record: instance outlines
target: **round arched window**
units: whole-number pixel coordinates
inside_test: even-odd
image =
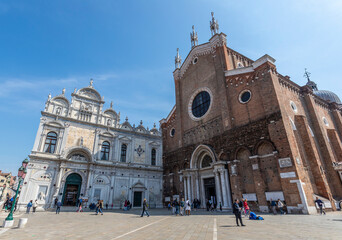
[[[203,91],[199,93],[198,93],[194,99],[192,103],[192,114],[197,118],[199,118],[206,114],[210,106],[211,98],[210,100],[210,95],[207,91]]]
[[[246,91],[241,92],[239,97],[239,101],[242,103],[247,103],[251,98],[251,92],[248,90],[244,90]]]
[[[201,168],[210,167],[212,162],[212,158],[208,155],[205,155],[203,159],[202,158]]]

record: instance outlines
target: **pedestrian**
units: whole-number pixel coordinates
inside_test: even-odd
[[[177,199],[177,197],[174,202],[175,210],[175,215],[178,216],[179,212],[179,203]]]
[[[244,199],[243,197],[241,201],[239,201],[239,206],[241,209],[241,213],[244,212],[244,207],[243,202],[244,204]]]
[[[270,198],[271,204],[271,208],[274,215],[278,214],[277,213],[276,208],[276,202],[271,199]]]
[[[187,200],[185,204],[185,209],[186,215],[190,216],[191,209],[191,205],[190,200]]]
[[[168,211],[171,211],[172,210],[171,206],[171,202],[169,202],[168,205]]]
[[[240,222],[241,226],[245,226],[242,221],[241,214],[241,209],[242,209],[239,205],[239,200],[237,199],[235,199],[235,203],[233,205],[233,214],[234,212],[236,219],[236,223],[238,227],[239,225],[238,219]]]
[[[278,209],[279,209],[281,214],[286,214],[283,209],[285,205],[284,204],[280,199],[278,199],[277,204],[278,205]]]
[[[175,213],[175,209],[176,211],[175,206],[175,201],[172,201],[171,205],[172,209],[172,215],[176,214]]]
[[[32,205],[32,200],[30,200],[30,201],[27,205],[27,209],[26,213],[29,214],[31,208],[33,204]]]
[[[58,199],[56,196],[54,203],[54,207],[57,207]]]
[[[209,200],[207,200],[206,204],[206,208],[208,212],[210,209],[210,204]]]
[[[243,205],[244,207],[244,211],[245,217],[249,217],[250,212],[250,208],[248,204],[247,199],[244,199]]]
[[[20,197],[17,197],[14,209],[14,213],[17,209],[17,206],[19,198]]]
[[[97,216],[100,211],[101,215],[103,215],[103,210],[102,212],[103,208],[103,201],[102,200],[98,200],[96,212],[96,214]]]
[[[108,203],[106,203],[106,210],[108,210]]]
[[[82,205],[82,201],[79,201],[79,204],[76,212],[83,212]]]
[[[60,212],[60,211],[62,204],[60,200],[59,202],[57,197],[56,200],[57,198],[56,209],[56,214],[59,214]]]
[[[146,199],[146,197],[143,202],[143,207],[141,215],[142,218],[145,212],[148,217],[150,216],[147,210],[148,210],[148,205]]]
[[[180,215],[183,216],[184,216],[184,208],[185,204],[184,199],[183,197],[182,200],[180,202]]]
[[[320,210],[320,212],[321,216],[323,212],[325,216],[326,212],[324,210],[325,205],[324,202],[317,197],[316,198],[315,203],[317,204]]]
[[[32,205],[33,211],[34,214],[36,211],[36,209],[38,205],[37,198]]]
[[[222,211],[222,204],[223,203],[219,202],[219,206],[221,213]]]
[[[127,202],[128,210],[132,209],[131,208],[131,204],[129,200]]]

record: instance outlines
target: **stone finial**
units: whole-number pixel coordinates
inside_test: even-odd
[[[77,88],[74,88],[74,92],[72,93],[76,94]]]
[[[182,59],[181,58],[179,54],[179,48],[177,48],[177,54],[175,58],[175,68],[178,69],[180,68]]]
[[[64,95],[66,90],[67,89],[63,88],[62,93]]]
[[[52,100],[51,99],[51,93],[49,93],[48,97],[48,101]]]
[[[212,36],[218,33],[219,33],[219,25],[217,20],[215,20],[214,16],[214,12],[211,12],[212,18],[212,20],[210,22],[210,28]]]
[[[113,101],[111,101],[110,106],[110,108],[113,108]]]
[[[141,119],[140,124],[141,125],[143,125],[143,121]]]
[[[156,128],[156,123],[154,123],[153,126],[153,128]]]
[[[91,78],[90,80],[89,87],[93,87],[93,79]]]
[[[191,45],[192,48],[198,45],[198,36],[196,31],[195,33],[195,29],[193,24],[192,28],[192,32],[190,33]]]
[[[318,91],[317,84],[314,82],[310,80],[310,75],[312,74],[308,72],[306,68],[305,69],[304,77],[308,80],[307,81],[306,85],[310,87],[311,88],[313,89],[311,90]]]
[[[128,122],[128,117],[126,115],[125,121]]]

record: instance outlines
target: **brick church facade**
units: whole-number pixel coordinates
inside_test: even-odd
[[[275,58],[265,55],[254,61],[228,47],[225,33],[219,33],[218,24],[213,15],[210,24],[212,35],[208,42],[198,45],[197,34],[193,28],[191,35],[192,48],[182,64],[178,51],[175,61],[177,67],[173,73],[175,86],[176,103],[168,116],[160,121],[163,135],[164,201],[174,198],[199,199],[203,208],[209,198],[217,203],[221,202],[224,209],[231,209],[233,198],[247,198],[253,210],[269,212],[270,201],[280,199],[285,201],[288,213],[311,213],[316,212],[314,200],[317,196],[324,200],[328,209],[336,210],[336,201],[342,200],[342,106],[338,96],[329,91],[318,91],[316,84],[308,79],[308,83],[302,87],[276,71]]]

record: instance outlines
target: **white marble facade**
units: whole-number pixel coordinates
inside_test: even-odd
[[[56,196],[63,201],[65,205],[74,205],[75,198],[81,197],[88,200],[88,205],[98,199],[104,200],[104,204],[108,203],[109,208],[121,209],[125,199],[130,200],[134,207],[140,207],[142,201],[145,197],[151,207],[162,208],[162,141],[161,132],[154,126],[151,130],[144,128],[142,121],[137,127],[129,123],[127,118],[120,124],[120,114],[116,113],[111,102],[110,108],[103,110],[104,100],[95,89],[92,80],[89,86],[75,91],[71,95],[71,102],[66,98],[64,88],[61,95],[54,97],[49,96],[41,117],[37,134],[31,154],[26,176],[19,199],[19,209],[23,210],[29,201],[38,199],[40,210],[53,207]]]

